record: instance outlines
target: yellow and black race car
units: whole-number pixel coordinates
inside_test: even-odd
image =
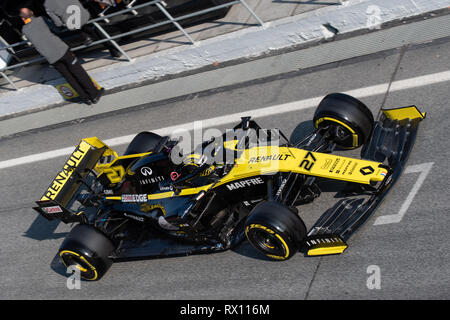
[[[93,281],[101,278],[115,260],[223,251],[237,245],[246,237],[255,248],[271,259],[286,260],[299,251],[308,256],[340,254],[347,248],[346,241],[373,213],[400,175],[414,144],[419,122],[426,117],[414,106],[386,110],[382,109],[376,122],[371,112],[360,100],[341,93],[334,93],[325,97],[317,108],[313,119],[314,130],[301,136],[293,135],[288,139],[280,130],[263,130],[247,116],[235,128],[205,142],[185,155],[182,146],[182,140],[164,137],[148,132],[139,133],[129,145],[124,155],[120,156],[96,137],[83,139],[37,204],[36,210],[49,220],[58,219],[66,223],[77,223],[60,246],[59,255],[66,266],[78,268],[83,278]],[[343,181],[340,200],[324,213],[308,231],[296,207],[311,202],[321,194],[321,181]],[[335,150],[357,149],[362,146],[360,159],[333,154]]]

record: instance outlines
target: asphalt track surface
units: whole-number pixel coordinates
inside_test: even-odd
[[[386,107],[416,105],[427,114],[427,120],[423,121],[406,171],[373,217],[350,239],[347,251],[339,256],[306,258],[299,254],[284,262],[268,261],[245,242],[234,250],[215,254],[115,263],[103,279],[97,282],[82,282],[80,290],[68,290],[65,270],[55,257],[58,247],[71,227],[57,222],[49,222],[38,216],[31,208],[65,162],[66,156],[0,169],[0,299],[300,299],[448,299],[450,295],[450,239],[448,235],[450,220],[449,170],[450,146],[448,135],[450,119],[448,110],[449,82],[443,81],[430,85],[418,83],[414,88],[380,93],[361,98],[376,115],[383,102]],[[323,96],[331,92],[340,92],[447,71],[450,67],[450,41],[445,40],[409,48],[405,48],[292,74],[286,75],[224,90],[216,90],[200,96],[194,95],[177,102],[139,106],[125,113],[38,132],[0,141],[0,162],[76,145],[79,138],[93,136],[107,139],[245,111],[250,115],[258,109]],[[278,127],[289,135],[299,123],[312,119],[314,108],[307,108],[299,111],[273,114],[256,119],[262,126],[268,128]],[[333,193],[326,193],[313,204],[298,208],[308,227],[334,202]],[[380,271],[380,288],[369,289],[367,285],[374,270]],[[223,129],[232,126],[217,123],[217,127]],[[115,148],[123,153],[126,144]],[[395,219],[379,217],[396,214]]]

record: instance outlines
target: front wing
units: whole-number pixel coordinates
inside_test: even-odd
[[[382,109],[380,117],[376,122],[370,139],[361,152],[361,158],[384,163],[388,169],[387,175],[382,183],[381,187],[369,194],[369,198],[365,197],[347,197],[340,200],[323,214],[309,231],[308,235],[303,244],[302,250],[306,256],[312,256],[336,254],[342,253],[347,247],[346,241],[369,219],[386,196],[400,176],[411,152],[416,138],[419,124],[425,117],[425,113],[422,113],[414,106],[394,109]]]

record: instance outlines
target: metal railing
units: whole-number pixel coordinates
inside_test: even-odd
[[[95,41],[88,45],[82,45],[71,49],[71,51],[77,51],[108,42],[110,42],[128,61],[132,60],[123,48],[115,40],[128,36],[140,33],[166,25],[173,24],[188,40],[190,44],[195,44],[195,42],[186,30],[181,26],[180,21],[199,16],[215,11],[230,7],[237,4],[242,4],[261,27],[264,23],[249,6],[244,0],[237,0],[198,11],[174,18],[166,9],[167,5],[164,0],[154,0],[142,4],[131,7],[106,15],[102,15],[87,22],[87,24],[91,24],[97,28],[105,38],[100,40]],[[156,6],[164,15],[168,19],[163,21],[116,35],[110,36],[98,22],[103,21],[109,21],[110,18],[131,12],[134,14],[138,10],[151,5]],[[45,57],[40,57],[8,66],[0,70],[0,74],[16,91],[18,89],[14,82],[7,76],[6,71],[13,70],[25,66],[40,62],[45,61]],[[0,48],[0,50],[6,50],[14,55],[14,48],[25,45],[31,44],[28,40],[17,43]]]

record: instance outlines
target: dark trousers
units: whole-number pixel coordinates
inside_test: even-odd
[[[98,94],[98,89],[96,88],[87,72],[85,71],[80,63],[74,54],[69,50],[68,50],[62,58],[52,65],[61,73],[61,74],[68,82],[72,87],[79,95],[82,100],[91,99],[95,98]]]

